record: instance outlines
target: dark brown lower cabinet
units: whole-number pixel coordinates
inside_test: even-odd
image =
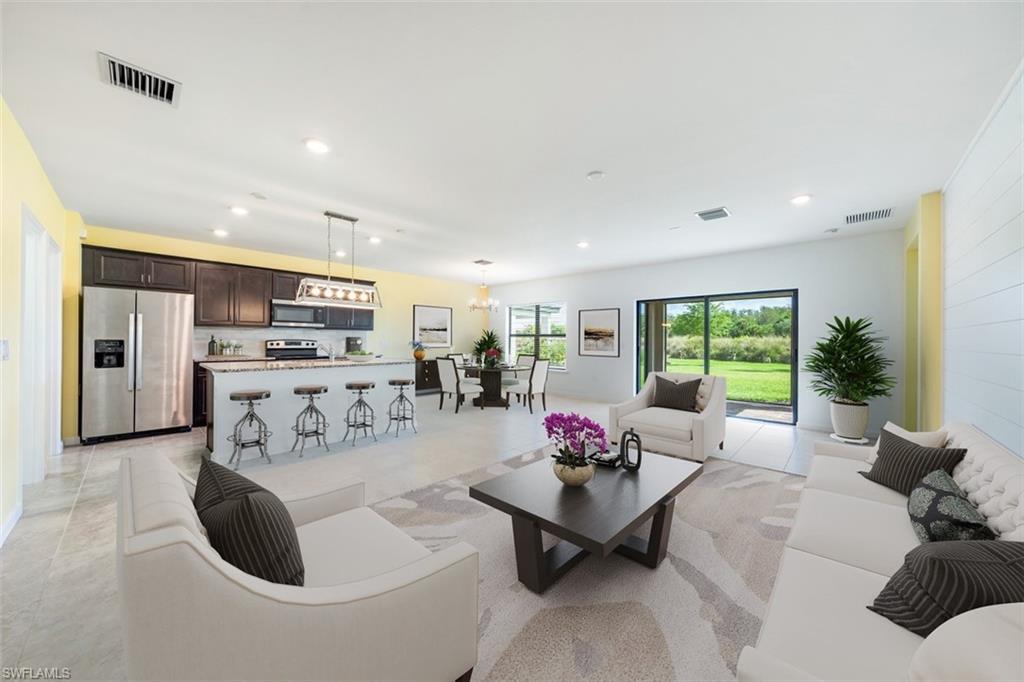
[[[416,361],[415,385],[417,394],[438,392],[441,388],[441,384],[436,360]]]

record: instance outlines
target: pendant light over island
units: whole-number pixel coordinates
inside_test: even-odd
[[[379,293],[375,285],[359,283],[355,281],[355,234],[357,218],[325,210],[324,215],[327,219],[327,279],[306,277],[301,280],[298,287],[295,300],[296,304],[314,304],[341,308],[364,309],[378,309],[382,307]],[[332,219],[349,222],[351,226],[351,275],[348,281],[332,279],[331,271],[333,250],[332,245]]]

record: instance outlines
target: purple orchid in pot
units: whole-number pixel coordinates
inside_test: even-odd
[[[543,420],[547,435],[554,443],[556,450],[554,457],[553,470],[557,478],[567,485],[575,487],[582,486],[592,479],[596,466],[587,459],[588,452],[604,452],[608,446],[605,429],[595,421],[574,413],[552,413]]]

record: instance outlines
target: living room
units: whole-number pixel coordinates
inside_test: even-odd
[[[0,476],[0,666],[5,679],[413,679],[1024,680],[1024,162],[1024,3],[208,3],[3,2],[0,143]]]

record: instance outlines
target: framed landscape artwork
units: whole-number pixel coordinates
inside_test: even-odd
[[[595,309],[579,310],[579,326],[579,356],[619,357],[620,308],[609,308],[607,309]]]
[[[423,305],[413,305],[413,339],[420,341],[426,348],[446,348],[452,346],[452,308]]]

